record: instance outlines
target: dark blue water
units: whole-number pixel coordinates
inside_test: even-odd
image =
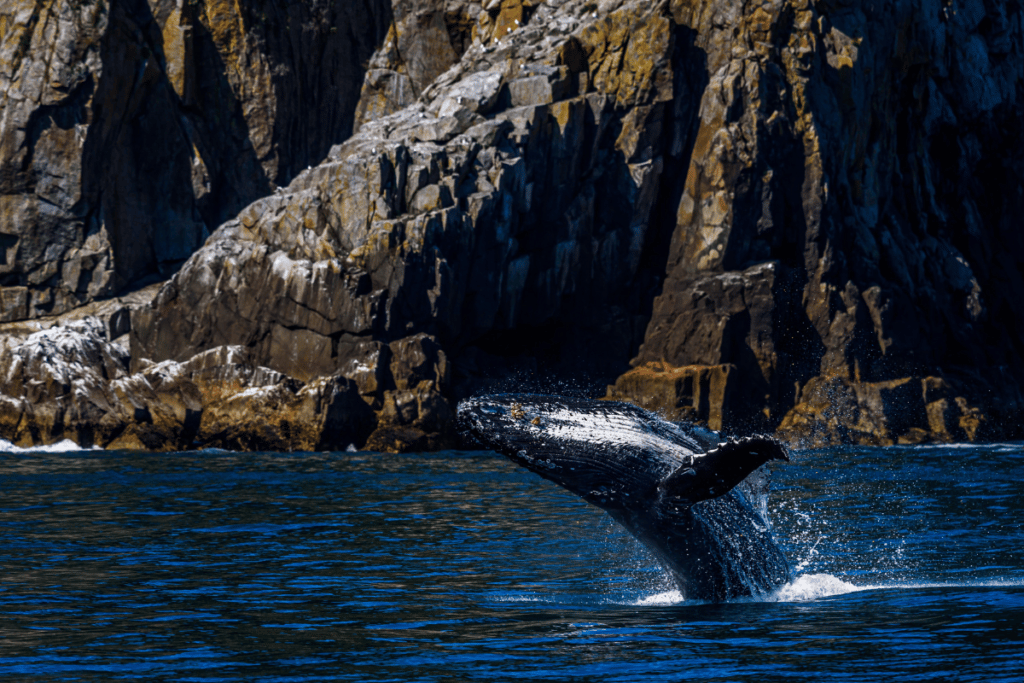
[[[689,603],[673,590],[646,553],[600,511],[491,453],[453,453],[426,455],[177,453],[0,453],[0,680],[325,681],[432,681],[479,680],[680,681],[1017,681],[1024,680],[1024,452],[1018,444],[981,447],[852,449],[797,453],[793,462],[776,470],[770,508],[778,537],[796,569],[797,580],[766,600],[715,605]]]

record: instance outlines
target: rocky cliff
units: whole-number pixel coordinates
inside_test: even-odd
[[[8,0],[0,13],[0,322],[60,314],[86,302],[118,294],[140,280],[167,277],[202,244],[211,231],[248,204],[324,158],[331,145],[351,133],[366,63],[393,21],[386,0],[291,3],[269,0],[237,4],[211,0]]]
[[[783,0],[749,3],[618,0],[395,0],[390,5],[312,2],[243,9],[210,3],[32,4],[0,17],[6,86],[0,123],[4,263],[0,294],[7,320],[39,317],[118,292],[143,276],[176,271],[153,298],[129,305],[131,332],[82,322],[76,332],[95,346],[96,388],[170,372],[176,390],[174,440],[247,447],[431,448],[448,444],[452,401],[488,387],[550,387],[552,378],[574,378],[577,390],[605,393],[717,428],[775,431],[806,444],[974,439],[1019,433],[1024,283],[1021,279],[1021,78],[1024,66],[1020,2],[913,0],[873,3]],[[32,418],[33,405],[76,405],[75,378],[50,381],[28,361],[46,322],[9,339],[0,365],[7,376],[2,436],[26,442],[63,437],[57,420]],[[91,443],[147,443],[152,424],[104,397],[101,411],[60,424],[117,423],[108,431],[66,427]],[[265,386],[283,387],[277,403],[250,399]],[[274,414],[310,425],[302,437]],[[50,393],[28,397],[33,381]],[[209,425],[234,423],[232,435]]]
[[[696,42],[707,51],[712,80],[702,99],[700,130],[679,207],[664,286],[635,364],[725,365],[731,368],[723,409],[736,421],[750,421],[759,405],[758,423],[825,442],[976,438],[987,429],[1018,434],[1021,405],[1021,261],[1024,251],[1020,233],[1022,165],[1016,152],[1022,141],[1021,80],[1023,64],[1020,3],[922,2],[876,3],[768,3],[756,11],[734,11],[722,28],[737,26],[745,37],[730,42],[714,27],[725,15],[709,7],[678,8],[679,20],[711,28]]]

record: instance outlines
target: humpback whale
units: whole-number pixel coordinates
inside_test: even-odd
[[[766,593],[790,580],[788,561],[773,540],[768,524],[735,487],[757,468],[772,460],[789,460],[785,447],[770,436],[719,440],[717,433],[691,426],[669,422],[633,404],[530,394],[499,394],[466,399],[457,405],[457,426],[463,440],[497,452],[603,509],[653,552],[687,599],[719,602],[739,597]]]

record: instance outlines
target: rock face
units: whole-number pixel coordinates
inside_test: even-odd
[[[153,275],[164,278],[190,256],[219,224],[326,154],[332,143],[350,134],[366,61],[385,34],[392,16],[385,0],[284,3],[270,1],[230,4],[215,0],[9,0],[0,13],[0,322],[62,313],[82,303],[118,293],[131,283]]]
[[[164,262],[155,256],[122,278],[116,244],[160,255],[170,267],[196,249],[205,228],[223,222],[147,305],[131,313],[130,376],[237,348],[251,372],[276,373],[294,405],[329,405],[298,394],[329,377],[373,414],[350,432],[381,450],[442,447],[448,442],[452,401],[488,385],[549,375],[578,377],[586,390],[606,382],[608,395],[729,430],[772,430],[805,444],[918,442],[1015,436],[1024,404],[1019,358],[1024,347],[1024,244],[1015,223],[1023,213],[1024,7],[1016,0],[1000,3],[899,0],[867,6],[835,0],[771,0],[753,5],[707,0],[394,0],[389,8],[359,3],[228,9],[211,2],[168,7],[128,4],[1,14],[9,87],[4,102],[0,131],[6,253],[0,303],[8,318],[28,317],[111,291]],[[162,110],[185,145],[156,143],[144,167],[116,165],[151,131],[126,103],[163,101],[134,93],[164,93]],[[223,425],[219,442],[261,448],[257,431],[275,410],[269,397],[235,428],[204,398],[201,421]],[[154,73],[125,67],[140,83],[121,87],[107,56],[145,42]],[[108,226],[127,206],[144,226],[137,241]],[[52,248],[53,230],[20,217],[31,198],[34,213],[75,234]],[[182,159],[183,195],[171,191],[175,165],[164,149],[190,149]],[[86,136],[79,154],[48,140],[75,130]],[[36,13],[78,28],[48,34]],[[58,172],[109,180],[84,183],[46,180]],[[77,118],[41,106],[73,100]],[[46,188],[88,188],[57,201]],[[343,402],[335,415],[357,415],[362,407]],[[179,196],[187,209],[153,210]],[[87,242],[96,259],[74,267]],[[248,380],[230,385],[231,397],[253,388]],[[157,245],[156,234],[173,237],[174,249]]]
[[[568,3],[559,10],[542,5],[499,40],[476,41],[422,93],[420,102],[365,124],[320,165],[299,175],[286,189],[254,203],[221,228],[163,289],[151,308],[133,317],[132,357],[181,360],[217,345],[236,344],[252,349],[256,362],[303,380],[339,372],[354,379],[387,428],[427,434],[448,432],[450,398],[475,386],[484,365],[501,365],[507,357],[548,358],[606,372],[620,369],[639,343],[671,233],[651,228],[675,210],[662,191],[665,173],[682,171],[692,139],[696,97],[701,60],[675,28],[665,5],[627,4],[596,19],[583,3]]]
[[[82,446],[156,450],[181,450],[196,446],[254,450],[342,450],[355,442],[363,444],[374,425],[373,414],[361,399],[353,382],[342,377],[319,378],[307,384],[251,363],[249,353],[241,347],[222,346],[197,355],[183,363],[162,362],[131,375],[127,350],[107,338],[107,330],[98,318],[88,318],[40,331],[0,348],[0,372],[4,389],[0,397],[0,433],[19,446],[71,439]]]
[[[736,9],[727,17],[717,3],[674,5],[677,19],[701,30],[696,44],[707,52],[710,84],[701,101],[700,126],[679,208],[664,285],[636,363],[734,365],[736,391],[748,391],[744,420],[810,437],[814,443],[976,438],[979,407],[1005,429],[1020,421],[1022,279],[1019,268],[1024,249],[1016,224],[1023,196],[1018,189],[1024,170],[1017,155],[1022,128],[1020,83],[1024,64],[1020,3],[948,5],[908,0],[869,10],[843,2],[772,2],[745,14]]]

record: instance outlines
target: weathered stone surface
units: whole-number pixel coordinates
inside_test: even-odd
[[[574,357],[575,367],[620,367],[637,345],[646,318],[642,312],[658,281],[668,233],[653,236],[651,226],[663,202],[658,190],[665,169],[683,168],[687,108],[670,106],[675,88],[688,89],[684,44],[677,50],[666,5],[628,4],[596,19],[578,2],[558,8],[537,5],[533,17],[559,18],[553,26],[528,24],[525,10],[517,29],[490,45],[473,41],[458,61],[422,89],[420,102],[364,124],[357,134],[278,193],[257,201],[222,226],[165,286],[151,308],[132,313],[132,357],[182,360],[225,343],[249,347],[256,363],[304,381],[345,372],[378,415],[381,444],[422,442],[415,429],[430,443],[442,443],[450,422],[452,391],[447,358],[476,346],[489,355]],[[634,32],[643,34],[643,49],[622,63],[607,42]],[[430,13],[424,30],[438,38]],[[599,349],[589,345],[594,337],[605,340]],[[640,129],[654,119],[658,130]]]
[[[165,277],[196,250],[216,226],[326,154],[331,145],[350,134],[366,61],[376,48],[392,16],[386,0],[280,3],[268,1],[234,4],[213,0],[118,0],[10,0],[0,10],[0,322],[62,313],[84,302],[113,295],[139,279],[155,274]]]
[[[318,14],[294,23],[271,5],[231,10],[208,2],[173,10],[155,1],[148,22],[142,5],[64,7],[70,33],[53,33],[54,23],[1,12],[9,83],[4,106],[0,202],[11,226],[38,215],[45,231],[0,230],[0,314],[12,319],[64,308],[120,287],[119,264],[190,252],[215,212],[251,200],[253,183],[287,183],[223,222],[147,306],[130,311],[131,372],[143,373],[152,361],[181,363],[224,346],[245,348],[245,364],[311,387],[325,377],[375,414],[371,447],[390,450],[443,445],[453,399],[486,386],[569,376],[590,387],[613,384],[613,396],[735,430],[772,430],[813,443],[886,443],[1016,436],[1023,421],[1024,277],[1018,216],[1023,215],[1024,9],[1019,1],[948,6],[936,0],[898,0],[865,10],[854,2],[779,0],[748,4],[705,0],[394,0],[374,37],[340,37],[367,59],[353,136],[326,150],[327,115],[305,129],[275,104],[295,80],[301,93],[323,93],[295,76],[313,68],[281,69],[284,37],[307,60],[306,45],[334,45]],[[154,223],[166,204],[182,217],[160,242],[126,241],[110,226]],[[178,142],[162,136],[144,163],[125,150],[163,124],[194,147],[178,162]],[[383,17],[368,3],[325,6],[340,31],[359,11]],[[19,35],[74,59],[36,60],[18,52]],[[128,182],[82,181],[97,158]],[[98,102],[140,124],[117,127],[96,114]],[[184,184],[153,183],[149,164],[160,165]],[[132,89],[107,62],[110,53],[132,68]],[[89,154],[59,155],[84,130]],[[289,392],[295,415],[308,415],[295,390],[276,388],[266,398]],[[167,102],[164,112],[140,118],[151,102]],[[143,60],[140,39],[162,48]],[[111,335],[130,326],[110,313]],[[47,96],[19,99],[30,85]]]
[[[625,400],[662,415],[669,420],[702,424],[713,430],[721,430],[724,425],[736,422],[733,414],[745,407],[735,405],[738,392],[737,386],[741,381],[737,368],[733,365],[673,367],[664,363],[652,362],[635,368],[620,376],[614,385],[608,387],[606,398],[613,400]]]
[[[963,396],[953,396],[950,386],[941,378],[929,377],[924,379],[904,378],[880,382],[859,382],[840,377],[815,377],[801,390],[797,405],[787,413],[778,430],[779,435],[805,447],[816,447],[845,443],[880,445],[904,443],[972,441],[993,435],[984,433],[986,420],[977,406],[972,406]]]
[[[374,426],[374,417],[368,406],[361,400],[352,382],[340,377],[319,378],[305,386],[287,381],[254,386],[205,405],[197,438],[200,444],[236,450],[345,450],[347,446],[363,445]]]
[[[0,374],[4,388],[0,396],[0,437],[24,446],[49,443],[68,438],[83,446],[155,450],[180,450],[198,446],[256,450],[342,450],[351,445],[362,445],[376,425],[372,410],[361,398],[355,383],[342,377],[321,377],[307,384],[268,369],[252,365],[247,348],[223,346],[201,353],[182,363],[172,361],[150,364],[130,375],[127,350],[106,338],[106,326],[98,318],[86,318],[36,332],[21,340],[6,338],[0,353]]]
[[[656,299],[651,323],[634,364],[649,365],[664,362],[674,367],[696,365],[713,367],[725,364],[734,368],[730,409],[725,411],[725,424],[732,428],[749,430],[771,428],[773,415],[779,410],[776,401],[780,400],[780,360],[776,347],[774,331],[782,316],[778,304],[777,263],[770,262],[753,266],[743,271],[703,275],[681,285],[678,281],[668,280],[661,295]]]
[[[152,450],[169,450],[189,444],[198,424],[199,395],[194,385],[158,366],[144,373],[128,375],[128,353],[120,346],[106,342],[104,325],[94,317],[34,333],[22,341],[5,346],[0,354],[0,370],[5,398],[2,437],[21,445],[55,442],[68,437],[83,446],[107,443],[125,437],[128,429],[133,444],[141,444]]]
[[[849,3],[768,2],[749,8],[712,2],[672,2],[674,19],[696,31],[696,45],[706,53],[709,83],[701,99],[698,131],[678,208],[663,294],[657,299],[638,363],[735,364],[761,397],[735,426],[742,426],[760,409],[787,434],[807,433],[813,442],[853,441],[886,443],[905,438],[963,439],[985,433],[979,414],[1019,415],[1022,282],[1018,265],[1024,252],[1016,222],[1023,166],[1004,151],[1018,146],[1022,129],[1020,81],[1024,71],[1020,4],[973,5],[969,12],[917,0],[892,3],[868,15]],[[960,396],[922,400],[916,386],[955,377]],[[763,279],[766,295],[753,295],[751,269],[771,263]],[[999,422],[1012,435],[1019,418]],[[1009,379],[1001,385],[989,378],[1001,373]]]
[[[427,0],[392,0],[393,19],[388,33],[369,61],[356,114],[356,127],[400,110],[414,103],[426,87],[456,63],[465,47],[464,31],[472,22],[472,16],[480,12],[479,3],[462,0],[437,1]]]

